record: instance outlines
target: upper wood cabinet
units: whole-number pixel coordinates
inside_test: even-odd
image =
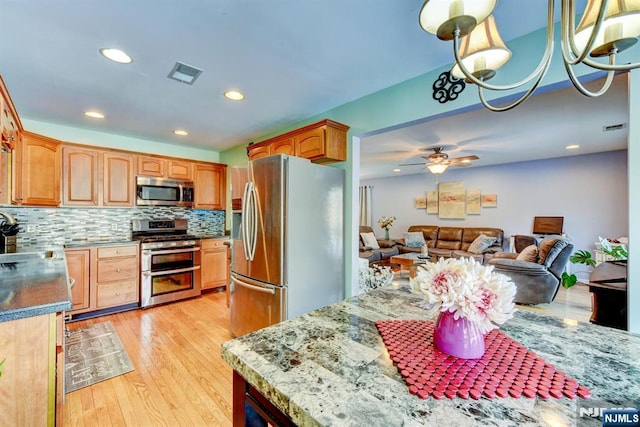
[[[169,159],[158,157],[136,155],[136,175],[176,179],[193,180],[193,174],[194,162],[192,161],[177,159]]]
[[[135,184],[135,179],[133,173],[134,169],[133,165],[134,159],[133,155],[127,153],[117,152],[106,152],[102,154],[103,162],[103,183],[102,187],[103,191],[102,204],[106,206],[134,206]]]
[[[97,206],[99,202],[98,199],[98,193],[99,177],[98,173],[99,163],[99,151],[69,146],[64,146],[62,150],[63,190],[63,204],[69,206]]]
[[[195,202],[194,209],[201,209],[224,210],[226,201],[226,165],[221,164],[199,163],[195,163],[194,182]]]
[[[315,163],[328,163],[347,160],[346,136],[349,126],[327,119],[321,121],[252,145],[247,147],[249,160],[251,160],[276,154],[289,154],[309,159]]]
[[[33,133],[24,131],[18,140],[13,152],[12,161],[12,189],[13,203],[22,205],[41,206],[56,206],[60,204],[60,158],[59,153],[60,141]]]

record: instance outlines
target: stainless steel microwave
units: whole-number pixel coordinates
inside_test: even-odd
[[[137,184],[137,195],[136,204],[139,206],[170,206],[193,207],[194,203],[194,185],[193,181],[146,177],[138,176],[136,180]]]

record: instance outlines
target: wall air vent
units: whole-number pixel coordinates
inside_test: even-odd
[[[177,81],[191,85],[199,76],[203,71],[202,69],[199,69],[181,62],[176,62],[176,63],[171,71],[168,75],[168,77]]]
[[[604,126],[603,127],[603,132],[605,132],[619,130],[623,129],[627,127],[627,123],[621,123],[612,125]]]

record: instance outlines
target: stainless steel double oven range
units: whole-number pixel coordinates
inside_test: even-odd
[[[132,238],[141,242],[141,308],[201,295],[200,252],[199,239],[192,235],[187,234],[188,223],[186,219],[138,219],[132,221]]]

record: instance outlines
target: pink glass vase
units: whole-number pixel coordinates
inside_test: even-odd
[[[485,354],[484,336],[475,324],[464,317],[454,319],[454,313],[448,312],[440,312],[439,316],[436,321],[433,337],[436,348],[450,355],[461,358],[468,359],[474,359],[479,358]]]

